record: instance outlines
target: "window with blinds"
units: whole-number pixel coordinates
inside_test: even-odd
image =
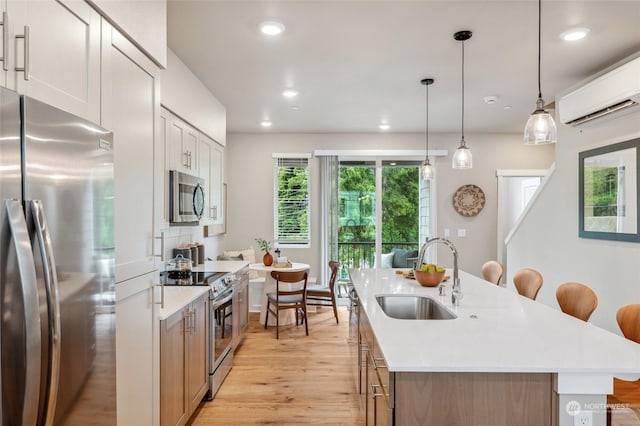
[[[275,158],[274,207],[274,222],[275,240],[282,246],[308,246],[310,242],[310,213],[309,172],[309,158]]]

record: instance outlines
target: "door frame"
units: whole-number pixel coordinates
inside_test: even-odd
[[[540,177],[542,181],[536,192],[537,195],[549,171],[546,169],[524,169],[520,170],[514,169],[496,169],[497,185],[497,224],[496,222],[497,238],[497,260],[506,268],[507,261],[506,256],[506,239],[510,230],[505,229],[504,223],[505,217],[502,206],[503,199],[505,195],[506,185],[507,179],[512,178]],[[530,202],[530,204],[536,199],[535,193]],[[519,220],[515,226],[518,226]],[[527,209],[526,207],[523,214]]]

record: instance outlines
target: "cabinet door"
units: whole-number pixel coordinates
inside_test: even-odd
[[[158,328],[152,296],[152,291],[155,274],[151,273],[116,284],[116,352],[117,424],[128,425],[153,425],[153,415],[151,407],[153,407],[153,365],[155,342],[157,338]]]
[[[185,424],[188,417],[187,396],[185,392],[185,373],[186,349],[185,338],[188,321],[188,310],[181,310],[165,320],[161,321],[160,330],[160,369],[161,373],[160,382],[160,426],[172,426]]]
[[[155,140],[154,145],[154,216],[154,232],[156,237],[160,236],[162,231],[169,227],[169,205],[168,198],[170,159],[170,135],[169,137],[171,116],[170,112],[161,107],[160,116],[160,120],[158,128],[158,136]],[[156,243],[156,252],[159,253],[161,245]]]
[[[171,169],[192,175],[198,175],[197,149],[198,141],[198,132],[177,117],[173,115],[171,117],[169,133],[170,141],[170,149]]]
[[[102,125],[114,132],[115,205],[116,283],[154,270],[154,139],[159,121],[159,87],[157,67],[119,33],[104,21],[103,48],[103,68]]]
[[[3,23],[0,27],[0,82],[0,86],[9,87],[8,81],[9,67],[14,64],[10,59],[12,51],[11,46],[11,36],[9,32],[7,2],[6,0],[0,0],[0,19]]]
[[[103,25],[103,48],[102,125],[114,132],[115,257],[116,263],[116,288],[126,280],[137,283],[144,276],[144,284],[131,307],[131,317],[136,317],[128,323],[124,322],[116,334],[126,333],[127,340],[117,345],[118,373],[118,424],[129,425],[157,425],[159,421],[159,321],[155,320],[157,306],[152,303],[152,288],[158,277],[154,267],[153,248],[153,189],[153,156],[155,128],[159,111],[159,83],[157,78],[158,68],[118,32],[105,21]],[[127,359],[125,368],[121,368],[122,358]],[[120,325],[121,313],[118,309],[117,316]]]
[[[218,234],[224,232],[224,223],[223,170],[223,158],[224,148],[206,135],[200,134],[198,151],[199,165],[199,176],[205,180],[205,188],[207,192],[205,199],[206,208],[204,217],[200,224],[213,225],[210,234]]]
[[[234,288],[234,296],[233,317],[234,323],[233,327],[234,337],[234,348],[241,342],[248,325],[248,307],[249,303],[248,296],[248,274],[243,272],[240,276],[240,280]]]
[[[100,121],[100,52],[101,26],[100,15],[84,1],[72,0],[42,0],[38,1],[9,1],[8,20],[15,54],[9,57],[10,66],[9,85],[20,93],[25,94],[95,122]]]
[[[190,309],[189,332],[187,333],[188,351],[187,353],[188,357],[185,366],[187,377],[186,383],[189,413],[193,412],[202,400],[208,389],[208,368],[207,363],[208,341],[207,325],[208,303],[208,294],[193,302]]]
[[[203,216],[199,223],[202,225],[208,225],[213,223],[213,214],[211,193],[212,175],[212,155],[214,142],[201,133],[199,136],[198,155],[198,163],[199,177],[204,178],[205,196],[205,207]]]
[[[213,224],[218,225],[219,232],[223,232],[222,228],[224,224],[224,210],[227,206],[224,206],[223,189],[223,158],[224,148],[216,143],[214,142],[211,157],[211,180],[210,184],[211,214]]]

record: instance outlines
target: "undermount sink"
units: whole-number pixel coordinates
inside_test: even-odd
[[[423,296],[401,295],[381,295],[375,297],[378,303],[387,316],[397,319],[418,320],[444,320],[457,318],[457,316],[451,312],[438,302],[431,298]]]

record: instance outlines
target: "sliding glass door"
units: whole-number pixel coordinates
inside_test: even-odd
[[[339,261],[347,268],[352,267],[368,268],[373,267],[412,267],[421,241],[428,237],[434,225],[432,210],[431,183],[420,180],[420,161],[407,161],[376,159],[359,161],[341,159],[339,169],[338,248]]]

